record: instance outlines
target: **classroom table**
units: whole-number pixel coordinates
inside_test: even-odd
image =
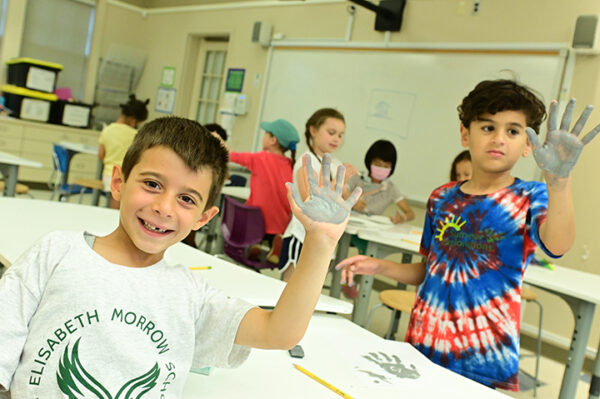
[[[600,303],[600,275],[589,273],[555,265],[554,270],[530,265],[526,270],[524,277],[524,282],[559,296],[565,300],[573,313],[575,324],[567,357],[560,392],[558,399],[572,399],[575,395],[589,337],[596,305]],[[383,230],[363,229],[358,232],[358,236],[368,241],[367,254],[374,257],[383,257],[395,252],[402,252],[406,254],[418,254],[420,239],[401,241],[389,231]],[[372,276],[361,276],[359,294],[355,303],[355,309],[353,313],[353,320],[360,325],[364,323],[373,280]],[[589,399],[599,399],[600,379],[600,345],[595,360]],[[413,233],[418,231],[414,228]]]
[[[24,166],[40,168],[43,166],[40,162],[34,161],[16,156],[12,154],[0,151],[0,173],[4,178],[5,181],[4,196],[11,197],[15,196],[16,187],[18,175],[18,170],[19,166]]]
[[[0,219],[6,228],[0,229],[0,254],[12,262],[43,235],[56,230],[86,230],[97,235],[105,235],[114,230],[118,224],[119,211],[100,207],[51,201],[1,197],[0,202]],[[211,285],[222,290],[228,295],[242,298],[253,304],[264,307],[274,307],[283,290],[285,283],[241,266],[223,260],[181,243],[177,243],[166,251],[165,258],[171,264],[178,263],[189,266],[211,266],[211,270],[198,270],[193,273],[201,273]],[[322,294],[315,309],[320,311],[348,314],[352,312],[352,304]]]
[[[63,147],[67,150],[67,172],[62,177],[62,184],[66,184],[68,180],[69,167],[71,159],[78,153],[93,155],[98,156],[99,146],[66,141],[62,141],[57,144]],[[103,163],[99,158],[98,160],[95,176],[96,179],[102,180]],[[92,204],[98,205],[100,193],[98,189],[94,189],[92,193]]]
[[[253,349],[248,360],[237,369],[213,368],[208,376],[192,373],[187,377],[182,399],[210,399],[233,398],[255,399],[274,398],[299,399],[313,398],[326,399],[338,399],[342,397],[294,368],[293,363],[298,364],[355,399],[380,399],[415,398],[476,399],[509,398],[507,396],[461,376],[432,363],[409,344],[395,341],[386,341],[340,316],[320,313],[313,316],[306,333],[300,343],[306,356],[302,359],[291,358],[287,351]],[[376,365],[362,358],[371,352],[378,353],[383,346],[394,350],[386,353],[397,355],[408,369],[412,363],[420,374],[416,380],[408,378],[390,383],[382,382],[378,384],[368,379],[366,371],[387,374]],[[359,365],[364,366],[365,362],[372,368],[363,372],[357,371]]]

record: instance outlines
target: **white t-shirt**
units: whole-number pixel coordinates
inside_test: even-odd
[[[27,398],[63,398],[70,393],[81,392],[68,397],[118,397],[125,397],[124,392],[132,392],[128,397],[138,397],[145,392],[153,398],[180,398],[190,368],[207,366],[232,367],[240,365],[248,356],[250,349],[233,344],[239,324],[252,305],[241,300],[229,298],[223,293],[208,286],[204,280],[181,265],[171,266],[163,260],[146,268],[126,267],[110,263],[93,250],[85,241],[83,232],[55,232],[44,237],[9,268],[0,281],[0,385],[10,389],[12,399]],[[91,394],[95,390],[103,394]]]
[[[319,177],[321,166],[321,160],[311,152],[307,151],[300,157],[295,162],[293,170],[293,183],[298,189],[297,174],[298,171],[303,165],[302,159],[306,153],[310,156],[312,169]],[[284,237],[294,236],[295,237],[302,242],[304,241],[305,233],[304,225],[292,214],[291,220],[283,236]],[[332,180],[336,176],[338,167],[342,165],[340,161],[332,157],[330,170],[332,175]]]

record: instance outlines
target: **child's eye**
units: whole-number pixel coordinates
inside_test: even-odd
[[[509,134],[515,136],[520,134],[521,133],[520,130],[514,129],[509,129]]]
[[[490,125],[486,126],[483,126],[482,129],[484,132],[490,132],[494,131],[494,127]]]
[[[158,189],[160,188],[160,184],[158,182],[151,180],[145,180],[143,184],[152,189]]]
[[[184,195],[180,196],[180,198],[183,202],[189,205],[195,205],[196,203],[194,199],[190,196],[186,195]]]

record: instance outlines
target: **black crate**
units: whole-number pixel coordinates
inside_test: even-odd
[[[49,121],[50,123],[74,127],[81,128],[87,128],[89,127],[92,114],[93,105],[77,102],[71,102],[64,100],[58,100],[52,104],[52,107]]]
[[[28,58],[18,58],[5,62],[8,66],[7,83],[16,86],[38,91],[49,93],[54,93],[56,87],[58,72],[62,70],[62,65]]]
[[[55,95],[46,93],[39,92],[19,87],[8,85],[2,85],[2,93],[5,100],[5,106],[12,111],[11,116],[22,119],[32,120],[40,122],[48,122],[51,114],[52,105],[57,99]]]

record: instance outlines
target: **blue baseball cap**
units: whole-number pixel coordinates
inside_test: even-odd
[[[272,122],[263,121],[260,125],[260,127],[267,132],[271,133],[278,141],[282,146],[291,150],[296,150],[296,143],[300,141],[298,133],[296,129],[291,123],[283,119],[279,119]]]

